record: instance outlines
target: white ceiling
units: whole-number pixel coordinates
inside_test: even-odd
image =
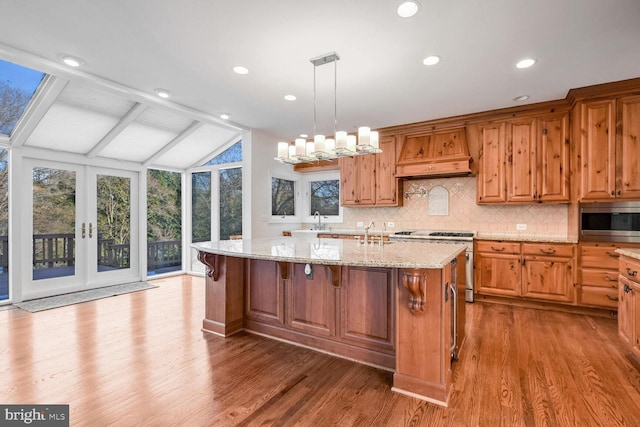
[[[242,132],[240,128],[255,128],[289,141],[301,133],[313,133],[313,67],[309,59],[335,50],[340,56],[337,73],[338,128],[351,131],[362,124],[377,128],[512,106],[517,95],[530,95],[529,104],[566,97],[568,89],[640,76],[640,0],[420,0],[422,7],[415,17],[402,19],[394,12],[400,0],[240,0],[230,1],[208,0],[57,0],[0,0],[3,21],[0,27],[0,56],[70,80],[25,144],[39,146],[62,144],[58,148],[87,154],[138,102],[147,106],[133,122],[94,155],[145,162],[196,121],[206,123],[179,143],[198,152],[189,157],[182,145],[152,159],[152,163],[184,168]],[[318,133],[333,133],[333,65],[317,67]],[[58,65],[61,52],[78,56],[86,62],[80,71],[69,71]],[[170,101],[155,101],[153,90],[159,87],[168,89],[174,94]],[[221,112],[231,112],[231,122],[239,128],[220,127],[217,117]],[[538,60],[531,69],[515,69],[516,61],[529,56]],[[423,66],[422,59],[430,54],[440,55],[442,61],[434,67]],[[73,112],[75,122],[59,125],[59,116]],[[242,64],[250,70],[248,75],[236,75],[231,68]],[[296,94],[297,102],[284,101],[284,94]],[[94,102],[102,87],[108,87],[105,96]],[[133,144],[146,134],[150,139],[143,144]]]

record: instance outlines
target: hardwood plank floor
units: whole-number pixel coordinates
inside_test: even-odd
[[[200,330],[204,307],[204,279],[186,276],[155,280],[159,288],[32,314],[21,310],[0,311],[0,403],[69,403],[72,426],[207,426],[535,426],[640,426],[640,374],[627,358],[618,338],[616,321],[609,319],[479,302],[467,305],[467,341],[459,361],[454,364],[454,384],[448,409],[390,392],[391,373],[246,333],[226,339],[203,334]]]

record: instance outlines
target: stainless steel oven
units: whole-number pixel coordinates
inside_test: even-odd
[[[640,242],[640,202],[613,202],[609,203],[602,203],[580,204],[580,240],[599,241],[626,242]]]

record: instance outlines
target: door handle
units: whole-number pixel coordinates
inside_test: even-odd
[[[92,238],[93,230],[93,228],[92,223],[89,223],[89,238]]]
[[[86,237],[86,228],[85,223],[82,223],[81,228],[81,235],[83,239]]]

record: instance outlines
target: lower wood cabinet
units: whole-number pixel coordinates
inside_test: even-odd
[[[476,263],[475,268],[475,285],[477,294],[518,297],[572,304],[576,302],[575,291],[575,245],[570,244],[530,243],[495,241],[476,241],[475,254]]]
[[[640,360],[640,279],[638,275],[640,271],[640,260],[625,256],[621,256],[619,264],[619,296],[618,321],[618,331],[621,338],[630,350],[632,355],[638,360]]]
[[[340,339],[357,345],[380,350],[393,350],[394,346],[393,326],[394,322],[393,313],[393,295],[395,282],[391,269],[379,268],[366,268],[351,267],[343,269],[342,280],[342,285],[339,291],[340,309],[339,315],[340,321]]]
[[[287,340],[292,340],[350,358],[393,369],[395,357],[395,291],[397,284],[397,270],[388,268],[330,267],[323,265],[311,265],[312,275],[305,274],[305,264],[282,263],[252,259],[246,261],[245,308],[245,328]]]
[[[579,246],[579,253],[578,304],[582,306],[601,308],[606,308],[617,310],[619,305],[618,278],[618,265],[620,256],[615,250],[619,248],[640,248],[640,244],[626,243],[598,242],[581,242]]]

